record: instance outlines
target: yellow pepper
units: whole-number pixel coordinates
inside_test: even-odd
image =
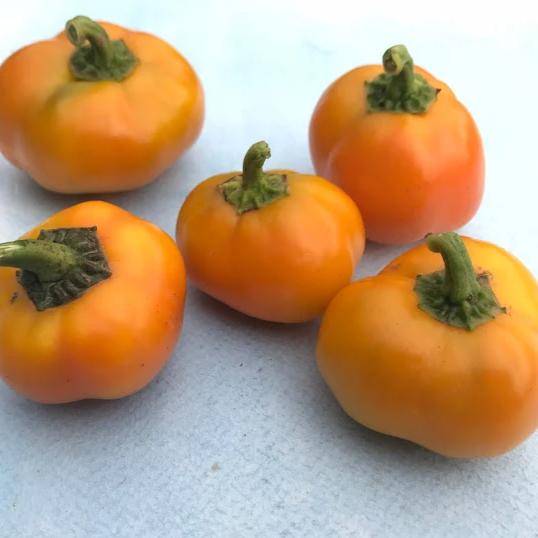
[[[152,181],[175,161],[196,139],[202,127],[204,111],[203,91],[196,74],[187,61],[169,44],[147,33],[130,31],[109,23],[98,24],[86,17],[76,17],[67,23],[66,30],[54,38],[27,46],[11,55],[0,67],[0,150],[11,163],[27,172],[37,183],[50,190],[65,193],[87,193],[121,191],[137,188]]]
[[[530,435],[538,426],[538,286],[532,275],[517,259],[495,245],[467,238],[461,239],[455,232],[429,235],[426,244],[414,248],[393,261],[377,276],[360,280],[343,289],[331,302],[322,321],[317,350],[320,371],[345,411],[358,422],[374,430],[413,441],[441,454],[457,457],[493,456],[510,450]]]

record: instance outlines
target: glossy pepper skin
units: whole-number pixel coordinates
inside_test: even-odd
[[[211,177],[200,184],[189,194],[180,211],[177,224],[177,241],[185,258],[188,276],[198,288],[235,309],[253,317],[276,322],[302,322],[319,316],[335,293],[349,282],[364,249],[364,230],[360,215],[352,201],[343,191],[320,177],[281,170],[262,171],[263,163],[270,153],[266,142],[259,142],[251,147],[245,157],[243,172],[232,172]]]
[[[61,403],[90,398],[113,399],[130,395],[148,384],[161,369],[171,355],[181,330],[186,282],[182,258],[173,240],[156,226],[108,203],[93,201],[76,205],[55,214],[23,237],[36,239],[41,230],[90,228],[94,227],[108,266],[102,280],[83,291],[81,295],[54,306],[41,301],[39,311],[20,282],[13,267],[0,267],[0,376],[14,390],[32,400],[45,403]],[[0,249],[0,265],[11,264],[15,259],[11,244],[1,244]],[[62,284],[64,290],[72,291],[73,283],[81,284],[80,277],[69,277],[71,283]],[[19,267],[36,262],[27,257],[16,261]],[[90,249],[89,256],[90,266],[96,264],[96,254]],[[89,268],[81,282],[96,273]],[[56,291],[48,298],[54,302],[58,295]],[[42,277],[44,282],[57,277]]]
[[[335,81],[322,95],[312,116],[309,133],[311,156],[317,173],[333,181],[347,192],[357,204],[363,217],[368,239],[384,244],[402,244],[421,239],[428,233],[457,229],[471,219],[480,205],[484,187],[484,159],[481,138],[473,118],[447,85],[419,67],[413,68],[413,62],[404,46],[394,46],[385,53],[383,65],[367,65],[352,70]]]
[[[195,141],[202,127],[204,112],[204,101],[202,87],[193,68],[173,47],[155,36],[142,32],[136,32],[108,23],[98,24],[85,17],[77,17],[67,23],[66,31],[51,39],[26,46],[9,57],[0,67],[0,150],[11,163],[25,171],[44,188],[61,193],[88,193],[122,191],[138,188],[154,180],[166,169]]]
[[[443,259],[424,245],[416,247],[394,260],[377,276],[355,282],[341,291],[328,307],[321,326],[317,352],[320,371],[345,411],[358,422],[377,431],[410,440],[441,454],[452,457],[481,457],[498,455],[512,449],[530,435],[538,425],[538,286],[532,275],[518,260],[502,249],[490,243],[464,238],[464,242],[474,266],[467,274],[481,273],[481,281],[488,280],[494,295],[478,297],[475,284],[462,292],[460,298],[447,299],[443,294],[443,273],[439,273],[432,304],[420,306],[417,289],[430,279],[432,273],[443,270]],[[447,270],[456,275],[445,290],[448,294],[465,271],[454,256],[455,234],[437,234],[427,239],[432,248],[448,257]],[[436,311],[444,321],[431,316]],[[466,310],[468,318],[458,318]]]

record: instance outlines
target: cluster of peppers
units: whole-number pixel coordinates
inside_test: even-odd
[[[444,455],[459,457],[500,455],[524,440],[538,427],[538,287],[532,275],[519,261],[497,246],[453,233],[477,212],[484,184],[484,161],[480,135],[471,116],[447,85],[415,66],[405,47],[398,44],[385,52],[382,65],[361,66],[342,76],[323,93],[310,124],[310,148],[317,176],[286,170],[262,170],[270,151],[265,141],[252,145],[245,155],[242,171],[213,176],[200,184],[187,196],[177,219],[176,243],[159,228],[107,202],[91,201],[60,211],[18,240],[0,245],[0,348],[0,375],[13,389],[31,399],[49,404],[88,398],[120,398],[137,391],[153,379],[171,355],[181,331],[187,276],[201,290],[245,314],[274,322],[297,323],[322,317],[317,352],[319,370],[345,411],[357,421],[377,431],[408,439]],[[0,149],[6,158],[49,190],[65,193],[99,193],[134,189],[152,181],[195,141],[203,124],[204,102],[202,87],[190,64],[168,44],[154,36],[76,16],[56,38],[25,47],[8,58],[0,68]],[[349,284],[368,239],[385,244],[400,244],[425,238],[423,243],[398,257],[377,275]]]

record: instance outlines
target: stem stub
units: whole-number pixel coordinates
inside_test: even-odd
[[[487,272],[476,274],[464,243],[459,235],[453,232],[428,235],[426,241],[429,249],[442,255],[446,269],[426,275],[417,275],[414,289],[418,299],[418,307],[439,321],[445,324],[471,331],[478,326],[491,320],[501,313],[506,313],[506,309],[499,304],[490,285],[490,276]]]
[[[38,311],[63,305],[78,298],[90,288],[112,275],[105,255],[98,240],[96,226],[87,228],[65,228],[41,230],[37,239],[21,240],[0,244],[0,266],[17,267],[17,279],[26,292]]]
[[[261,208],[289,195],[286,175],[280,174],[268,174],[263,171],[264,161],[271,156],[269,145],[265,142],[261,141],[252,145],[246,153],[243,163],[243,173],[233,177],[218,186],[224,198],[236,211],[240,215],[245,212]]]
[[[65,32],[70,42],[76,47],[69,61],[70,70],[75,79],[85,81],[101,81],[106,80],[121,81],[128,77],[139,62],[137,58],[127,46],[123,40],[110,40],[106,30],[96,22],[85,16],[77,16],[66,23]]]
[[[407,49],[404,45],[395,45],[387,50],[383,56],[383,64],[385,72],[373,80],[366,82],[366,95],[368,112],[389,112],[418,114],[426,112],[435,101],[439,91],[433,87],[419,74],[414,72],[414,62]]]

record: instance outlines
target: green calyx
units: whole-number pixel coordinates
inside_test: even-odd
[[[242,174],[233,177],[220,185],[219,188],[225,199],[236,211],[240,215],[245,212],[261,208],[289,195],[286,175],[280,174],[266,174],[263,170],[263,164],[271,155],[269,146],[266,142],[260,141],[251,146],[244,157]]]
[[[85,81],[102,81],[106,80],[121,81],[129,76],[138,63],[138,59],[136,57],[122,40],[110,40],[108,35],[102,26],[85,16],[77,16],[66,23],[65,31],[69,40],[76,48],[69,61],[70,70],[75,79]]]
[[[417,276],[414,290],[418,298],[418,306],[424,311],[439,321],[446,324],[471,331],[478,326],[491,320],[501,313],[505,313],[506,309],[500,306],[490,286],[488,273],[475,273],[472,263],[464,243],[459,235],[453,232],[427,235],[426,241],[428,248],[433,252],[440,253],[445,263],[445,270]]]
[[[435,100],[440,90],[433,88],[421,75],[414,72],[413,59],[404,45],[397,45],[388,49],[383,56],[383,64],[385,72],[373,80],[366,82],[366,91],[367,107],[369,112],[389,112],[417,114],[427,112]]]
[[[112,275],[97,236],[96,227],[88,228],[66,228],[42,230],[37,239],[26,239],[0,244],[0,266],[14,267],[20,269],[17,273],[17,280],[23,287],[38,311],[63,305],[78,298],[91,287]]]

